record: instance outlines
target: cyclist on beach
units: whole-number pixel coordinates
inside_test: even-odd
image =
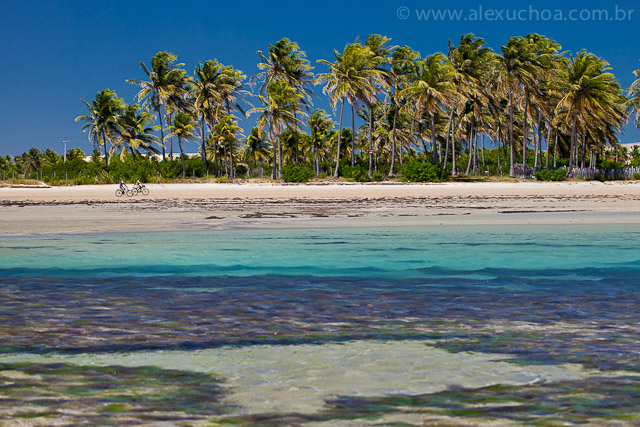
[[[119,186],[120,190],[125,191],[125,187],[123,177],[122,179],[121,177]]]

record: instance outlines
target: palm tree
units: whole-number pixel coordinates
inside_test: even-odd
[[[95,100],[90,104],[82,98],[82,102],[87,106],[90,114],[76,117],[75,121],[84,121],[83,132],[89,130],[89,139],[94,141],[94,145],[104,145],[104,149],[106,165],[109,166],[109,159],[107,151],[107,139],[111,140],[116,126],[117,118],[121,110],[124,103],[122,99],[117,97],[116,93],[108,89],[104,89],[96,94]]]
[[[215,60],[208,60],[204,64],[200,63],[195,70],[196,78],[194,82],[194,108],[196,112],[200,116],[201,136],[201,148],[203,165],[207,168],[206,145],[206,140],[205,133],[207,124],[212,129],[224,106],[223,101],[223,90],[224,84],[223,80],[224,66]],[[214,159],[217,169],[217,153],[214,153]]]
[[[521,37],[511,37],[506,46],[502,46],[502,56],[498,57],[499,76],[503,92],[507,94],[509,110],[509,135],[510,157],[510,176],[514,178],[515,172],[514,113],[515,105],[514,96],[519,97],[522,91],[523,86],[531,87],[534,85],[535,77],[528,62],[530,56],[526,49],[526,44]]]
[[[173,124],[170,128],[170,132],[166,137],[177,136],[180,150],[183,170],[183,178],[186,178],[186,172],[185,157],[182,140],[192,140],[196,138],[195,132],[197,126],[192,115],[184,111],[179,111],[174,117]]]
[[[414,105],[417,113],[418,121],[424,113],[428,114],[431,133],[431,140],[432,162],[437,164],[436,135],[435,123],[437,115],[441,115],[445,107],[451,107],[457,95],[453,81],[453,68],[444,55],[440,53],[436,53],[416,62],[415,70],[416,74],[410,85],[403,89],[399,94],[400,98]]]
[[[635,123],[637,128],[640,129],[640,69],[633,71],[636,78],[630,87],[628,93],[629,99],[626,103],[630,114],[635,113]]]
[[[565,86],[565,94],[559,103],[557,109],[566,109],[566,124],[571,128],[571,142],[569,166],[570,172],[574,164],[574,153],[577,153],[577,134],[579,121],[585,124],[594,124],[604,126],[620,127],[624,119],[624,113],[620,107],[622,95],[620,86],[612,73],[608,72],[610,68],[607,62],[590,53],[581,50],[574,59],[572,56],[567,72]]]
[[[159,117],[162,142],[165,140],[164,129],[164,119],[169,115],[165,108],[171,97],[173,97],[183,88],[185,73],[180,67],[185,66],[182,63],[176,64],[177,56],[166,52],[159,52],[152,58],[151,65],[151,71],[141,60],[140,65],[148,80],[143,80],[129,79],[128,82],[142,87],[136,96],[139,103],[144,100],[143,106],[150,104],[153,111]],[[163,161],[166,160],[166,151],[163,144]]]
[[[258,95],[259,100],[263,105],[263,107],[252,108],[248,111],[248,115],[256,113],[260,113],[256,125],[262,137],[267,126],[268,126],[273,148],[273,160],[272,179],[282,178],[282,148],[280,135],[284,127],[291,123],[299,123],[300,119],[294,114],[294,110],[298,107],[301,95],[296,92],[296,90],[283,81],[274,81],[269,84],[267,90],[268,96]]]
[[[390,61],[391,54],[396,48],[396,46],[389,46],[391,39],[385,36],[374,34],[368,36],[365,44],[371,51],[373,55],[370,59],[369,68],[377,70],[379,74],[380,82],[384,85],[387,72],[384,68]],[[376,93],[382,91],[385,87],[375,86],[376,91],[373,99],[359,99],[367,106],[368,110],[367,118],[368,120],[368,140],[369,162],[369,169],[368,174],[369,178],[373,178],[374,156],[373,143],[374,115],[374,108],[378,101]]]
[[[371,67],[374,55],[369,47],[363,46],[359,43],[355,43],[346,46],[342,54],[334,50],[336,59],[333,63],[323,60],[317,61],[329,66],[329,72],[320,74],[317,79],[317,83],[326,83],[323,92],[330,97],[334,113],[339,101],[341,104],[338,135],[342,132],[343,115],[345,102],[349,102],[351,106],[355,106],[358,101],[375,102],[375,95],[377,88],[381,83],[379,70]],[[339,176],[340,156],[340,141],[338,137],[336,152],[336,166],[334,174],[335,179]]]
[[[393,109],[393,126],[391,154],[391,163],[389,177],[394,176],[394,168],[396,152],[396,139],[397,133],[396,129],[401,103],[400,92],[408,83],[408,76],[414,71],[415,63],[419,58],[419,54],[415,52],[407,46],[403,46],[394,50],[390,62],[390,69],[386,76],[387,80],[387,84],[391,89],[390,96]],[[400,150],[400,163],[402,163],[402,147]]]
[[[238,70],[231,66],[225,66],[222,71],[221,79],[222,83],[220,91],[221,100],[227,115],[231,115],[233,111],[238,111],[247,116],[240,104],[241,100],[248,103],[243,97],[251,94],[246,90],[244,82],[246,76],[242,71]],[[233,144],[229,145],[229,165],[231,177],[235,179],[235,167],[233,161],[234,154],[233,151]]]
[[[486,47],[485,41],[472,34],[466,34],[461,37],[458,47],[454,46],[450,40],[448,58],[454,70],[452,77],[457,93],[457,99],[450,108],[449,121],[449,129],[451,134],[452,152],[452,175],[457,175],[456,157],[456,147],[455,140],[457,124],[463,119],[462,114],[465,109],[473,109],[473,104],[478,102],[485,103],[486,93],[486,88],[481,78],[489,72],[494,56],[493,51]],[[466,105],[469,100],[472,105]]]
[[[232,148],[237,142],[242,130],[239,126],[234,116],[230,115],[225,115],[215,125],[213,129],[214,141],[217,141],[217,144],[223,147],[225,154],[226,175],[228,179],[236,176],[232,173],[233,165],[232,156],[233,158],[233,152]],[[229,150],[229,162],[227,162],[227,147]]]
[[[259,128],[255,127],[251,130],[251,134],[246,138],[245,144],[240,149],[244,160],[255,166],[263,162],[267,159],[271,145],[268,140],[264,139],[260,134]]]
[[[163,145],[158,137],[150,133],[156,131],[161,127],[157,126],[148,126],[153,122],[152,115],[145,109],[134,104],[125,106],[122,113],[118,118],[117,123],[117,133],[121,150],[121,161],[123,158],[128,147],[133,156],[134,162],[136,159],[135,153],[142,155],[142,151],[151,152],[160,155],[160,151],[152,144]]]
[[[320,151],[328,137],[335,124],[326,111],[321,109],[315,109],[312,113],[307,123],[310,131],[311,142],[313,145],[313,164],[315,175],[319,177],[320,171],[319,161],[320,157]]]
[[[308,104],[311,100],[313,93],[312,87],[314,80],[312,72],[313,68],[306,57],[306,53],[300,50],[299,45],[295,42],[291,41],[287,38],[283,38],[274,44],[269,46],[268,57],[261,51],[257,52],[262,62],[258,63],[258,68],[263,71],[254,77],[263,81],[261,91],[264,95],[265,90],[271,82],[278,80],[285,82],[294,89],[301,95],[301,104],[308,107]],[[295,146],[295,164],[298,165],[299,159],[298,147],[299,129],[294,125],[293,131],[296,139]],[[298,112],[294,111],[296,117]]]

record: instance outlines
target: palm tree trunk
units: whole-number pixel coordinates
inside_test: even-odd
[[[282,148],[283,142],[281,137],[279,138],[278,139],[278,168],[278,179],[282,179],[283,177],[283,159]]]
[[[336,165],[334,174],[334,178],[338,178],[339,176],[340,157],[341,135],[343,121],[343,117],[344,107],[346,100],[346,96],[344,96],[342,100],[341,110],[339,124],[339,130],[337,138],[337,146],[336,161]]]
[[[233,140],[229,140],[229,164],[230,176],[232,179],[236,177],[236,173],[235,168],[233,157]]]
[[[485,138],[485,133],[482,133],[481,137],[482,151],[481,150],[482,157],[482,161],[483,171],[486,166],[485,157],[485,142],[484,144]]]
[[[317,136],[314,136],[313,140],[314,146],[314,170],[316,177],[319,177],[319,156],[318,149]]]
[[[368,144],[369,152],[369,170],[368,174],[369,178],[373,178],[373,155],[372,142],[373,120],[373,106],[369,103],[369,129],[368,138],[369,146]]]
[[[394,175],[395,158],[396,152],[396,135],[397,113],[397,106],[394,110],[393,124],[392,139],[392,145],[391,150],[392,154],[391,159],[390,171],[388,175],[389,177],[393,177]]]
[[[352,128],[351,149],[351,167],[353,168],[355,165],[355,114],[354,107],[355,106],[351,105],[352,115]]]
[[[166,152],[164,136],[164,130],[163,115],[160,109],[160,107],[157,112],[160,123],[161,128],[161,132],[162,152],[162,157],[164,163],[166,160]]]
[[[528,132],[528,114],[529,98],[529,94],[528,89],[525,89],[525,105],[524,114],[523,137],[523,166],[527,167],[527,154]]]
[[[548,169],[549,167],[549,152],[550,148],[551,130],[551,126],[549,126],[548,133],[547,132],[546,142],[547,146],[546,155],[545,168]]]
[[[509,125],[510,129],[509,130],[510,152],[510,177],[515,177],[515,171],[514,150],[515,152],[513,133],[513,111],[514,113],[513,98],[512,91],[509,91]]]
[[[497,163],[498,169],[500,172],[501,177],[502,175],[502,170],[500,158],[501,146],[500,142],[498,139],[497,156]],[[491,135],[490,139],[493,146],[494,142],[493,137]]]
[[[577,116],[575,112],[575,110],[573,113],[572,122],[571,145],[570,152],[569,169],[569,173],[571,173],[572,172],[574,156],[576,138],[577,128]]]
[[[275,135],[273,125],[273,123],[270,127],[270,133],[272,142],[273,156],[273,165],[272,170],[271,179],[274,180],[276,179],[277,167],[277,145],[275,142]]]
[[[180,152],[181,152],[181,157],[183,173],[183,179],[186,178],[186,170],[185,157],[183,153],[183,149],[182,142],[180,136],[178,136]]]
[[[539,157],[541,150],[541,139],[542,135],[541,122],[541,115],[539,111],[537,116],[538,120],[537,127],[537,138],[535,146],[535,148],[534,169],[538,168]]]
[[[173,160],[174,156],[173,155],[173,136],[171,135],[169,136],[170,144],[170,160]],[[173,122],[172,121],[172,114],[169,114],[169,123]]]
[[[471,125],[470,127],[468,136],[469,144],[469,157],[467,167],[465,173],[468,177],[470,171],[474,154],[473,141],[473,129]]]
[[[102,133],[102,137],[104,146],[105,158],[107,168],[109,165],[109,159],[107,151],[107,142],[105,134],[103,129]],[[66,156],[66,153],[65,154]]]
[[[295,108],[294,109],[294,119],[296,124],[294,126],[293,133],[294,131],[295,152],[295,165],[298,166],[299,164],[299,137],[297,129],[297,122],[298,124],[297,117],[297,112]]]
[[[435,130],[435,120],[433,115],[432,114],[430,118],[431,134],[431,144],[432,154],[433,164],[436,164],[438,159],[436,151],[440,152],[440,150],[437,150],[437,142]]]
[[[201,140],[202,144],[201,148],[202,152],[201,154],[203,163],[203,166],[208,176],[208,167],[206,155],[205,134],[205,123],[204,114],[201,120]]]
[[[554,170],[557,166],[557,156],[558,138],[558,132],[557,129],[555,133],[554,152],[553,164]]]
[[[450,134],[452,131],[452,125],[454,110],[452,107],[451,111],[448,124],[446,136],[446,144],[444,160],[443,165],[443,169],[446,170],[447,168],[448,159],[449,151],[450,138]]]

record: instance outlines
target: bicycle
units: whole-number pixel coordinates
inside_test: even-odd
[[[136,186],[132,189],[126,192],[127,196],[132,197],[136,195],[141,194],[145,196],[149,195],[149,191],[144,184],[139,184],[141,185]]]
[[[126,185],[123,185],[123,188],[118,188],[115,193],[115,194],[117,197],[121,197],[125,194],[127,194],[129,190],[128,189]]]

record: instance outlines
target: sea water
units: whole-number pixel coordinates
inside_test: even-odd
[[[426,394],[455,385],[469,387],[577,379],[609,372],[640,372],[638,357],[640,285],[640,226],[489,226],[310,229],[261,229],[128,233],[19,235],[0,237],[0,352],[0,362],[65,363],[155,367],[214,374],[236,391],[232,401],[247,412],[320,411],[328,398]],[[501,360],[519,361],[505,369]]]

